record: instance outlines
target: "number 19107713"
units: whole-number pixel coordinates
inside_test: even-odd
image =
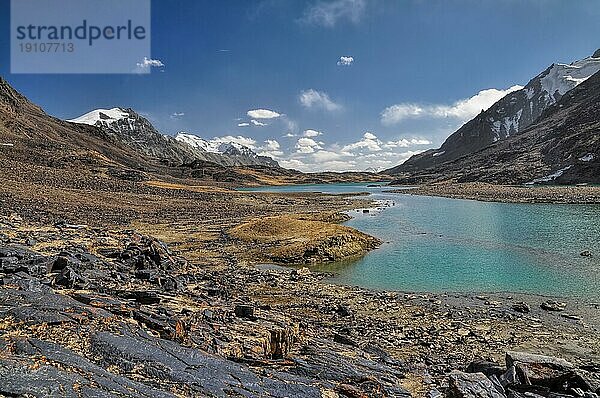
[[[21,53],[71,53],[75,51],[74,43],[70,42],[29,42],[25,43],[19,43]]]

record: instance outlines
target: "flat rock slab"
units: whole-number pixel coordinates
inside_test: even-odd
[[[17,346],[16,355],[8,359],[0,359],[0,395],[13,396],[58,397],[104,397],[127,396],[155,398],[171,398],[176,396],[170,393],[161,391],[129,379],[109,372],[71,351],[55,344],[35,339],[21,340]],[[29,356],[46,358],[43,362],[32,359]]]
[[[456,371],[451,373],[449,381],[449,396],[453,398],[506,398],[506,395],[500,392],[490,379],[489,379],[482,373],[465,373]]]
[[[536,364],[552,366],[552,367],[564,369],[571,369],[574,367],[573,364],[563,359],[549,356],[526,353],[522,352],[510,351],[506,353],[506,366],[509,367],[513,366],[517,362],[523,364]]]
[[[91,349],[96,356],[101,358],[102,364],[116,366],[126,373],[134,371],[148,378],[162,380],[166,383],[186,384],[198,395],[224,397],[231,396],[262,397],[320,397],[320,388],[315,382],[308,379],[286,377],[284,381],[278,378],[276,373],[267,379],[257,375],[244,366],[197,350],[181,346],[174,342],[153,337],[141,331],[130,331],[124,330],[122,336],[106,332],[97,333],[93,336]]]

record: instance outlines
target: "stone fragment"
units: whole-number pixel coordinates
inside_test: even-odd
[[[352,316],[352,312],[350,308],[347,305],[339,304],[336,309],[335,311],[339,316],[344,317],[348,317]]]
[[[471,398],[475,397],[480,398],[505,398],[506,396],[498,391],[492,382],[482,373],[466,373],[455,371],[450,374],[448,393],[449,397],[454,398]]]
[[[523,302],[517,302],[512,305],[512,309],[517,312],[524,313],[529,313],[531,309],[530,310],[530,306],[527,303]]]
[[[566,307],[566,303],[560,302],[553,300],[548,300],[544,302],[539,306],[544,310],[558,312],[563,311]]]
[[[245,305],[239,304],[235,306],[234,311],[235,315],[240,318],[248,319],[252,320],[256,319],[254,315],[254,307],[250,305]]]
[[[495,362],[486,361],[480,360],[482,361],[474,361],[469,364],[466,370],[467,373],[482,373],[489,377],[489,376],[494,375],[501,375],[505,372],[505,368],[499,364]]]

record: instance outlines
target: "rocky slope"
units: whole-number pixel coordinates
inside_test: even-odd
[[[187,144],[172,137],[163,136],[144,118],[129,110],[116,109],[93,112],[77,123],[68,122],[52,117],[13,88],[7,81],[0,77],[0,163],[4,170],[12,171],[15,176],[26,169],[37,176],[72,171],[78,173],[90,172],[95,177],[115,176],[122,180],[168,180],[177,184],[179,179],[196,179],[208,184],[245,185],[291,184],[300,183],[381,181],[389,178],[371,173],[318,173],[308,174],[282,168],[270,158],[257,155],[248,148],[232,143],[222,142],[213,147],[214,153],[190,145],[188,141],[214,143],[189,134]]]
[[[376,291],[324,283],[325,274],[299,269],[245,267],[231,246],[237,243],[226,235],[193,240],[198,223],[191,219],[188,231],[169,229],[175,251],[156,238],[133,231],[61,222],[45,226],[31,225],[15,214],[0,218],[0,395],[23,397],[133,396],[138,397],[304,397],[327,398],[370,397],[409,397],[409,388],[415,396],[444,397],[570,397],[598,398],[600,375],[598,367],[597,304],[580,301],[555,302],[545,297],[506,294],[489,295],[421,294]],[[501,366],[504,350],[525,347],[528,351],[567,355],[569,362],[555,358],[510,352]]]
[[[439,149],[430,150],[412,157],[403,164],[386,171],[387,174],[412,173],[419,173],[428,168],[454,160],[460,157],[474,153],[494,143],[518,134],[534,123],[549,107],[557,103],[565,94],[600,70],[600,49],[590,57],[568,64],[553,64],[529,82],[523,89],[510,93],[467,123],[449,137]]]
[[[98,127],[117,140],[130,147],[165,164],[176,166],[199,161],[211,162],[223,166],[260,166],[279,167],[276,161],[267,157],[259,156],[249,148],[233,142],[209,142],[189,133],[180,133],[176,138],[161,134],[148,120],[129,108],[113,108],[111,109],[97,109],[89,112],[79,117],[68,121],[72,123],[92,125]]]
[[[505,184],[536,183],[551,183],[566,184],[589,183],[596,184],[600,183],[600,116],[600,73],[597,73],[566,93],[557,102],[546,109],[534,124],[516,134],[491,144],[482,149],[445,162],[417,168],[408,165],[403,168],[408,171],[399,174],[396,183],[409,183],[439,181],[469,182],[476,181]]]
[[[114,141],[103,131],[94,127],[83,125],[75,125],[49,116],[39,107],[19,93],[0,77],[0,159],[12,162],[18,162],[15,167],[30,165],[61,168],[72,167],[99,168],[123,171],[129,169],[152,169],[148,160],[126,146]]]

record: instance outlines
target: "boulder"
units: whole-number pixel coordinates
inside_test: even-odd
[[[448,393],[449,398],[471,398],[475,397],[482,398],[506,398],[505,394],[500,392],[490,379],[486,377],[483,373],[467,373],[455,371],[450,374]]]
[[[237,317],[246,319],[255,320],[256,318],[254,315],[254,307],[250,305],[246,305],[239,304],[234,307],[234,313]]]
[[[339,343],[345,345],[352,346],[356,346],[358,345],[356,341],[347,335],[339,333],[335,333],[333,339],[336,343]]]
[[[336,309],[335,311],[336,313],[337,314],[342,317],[349,317],[353,315],[352,311],[348,306],[341,304],[339,304]]]
[[[512,305],[512,309],[517,312],[524,313],[529,313],[530,311],[530,307],[527,303],[523,302],[517,302]]]
[[[270,330],[270,338],[265,342],[264,347],[265,357],[268,359],[283,359],[287,357],[294,343],[298,340],[299,334],[299,328],[297,324],[290,327],[277,328]]]
[[[539,306],[544,310],[558,312],[563,311],[566,307],[566,303],[560,302],[553,300],[548,300],[544,302]]]
[[[54,261],[52,265],[51,270],[53,272],[57,271],[61,271],[69,266],[73,268],[77,268],[77,267],[80,263],[81,262],[77,259],[71,256],[67,255],[59,255]]]
[[[61,287],[70,289],[76,287],[82,287],[86,284],[86,280],[70,266],[66,266],[56,275],[53,281],[53,286],[57,287]]]
[[[148,290],[149,291],[126,291],[118,292],[118,296],[126,299],[133,300],[141,304],[156,304],[160,302],[160,298],[157,292]]]
[[[576,374],[573,364],[563,359],[548,356],[531,354],[520,352],[508,352],[506,355],[506,363],[508,367],[515,367],[522,384],[540,386],[549,389],[554,392],[565,392],[572,388],[581,388],[585,390],[590,390],[590,388],[582,378]]]
[[[474,361],[469,364],[466,370],[467,373],[482,373],[489,377],[489,376],[494,375],[501,375],[505,373],[505,368],[499,364],[495,362],[486,361],[480,360],[482,361]]]
[[[517,363],[533,365],[547,365],[555,368],[566,369],[573,369],[573,364],[563,359],[549,356],[526,353],[524,352],[510,351],[506,353],[506,364],[507,368],[511,367]]]

